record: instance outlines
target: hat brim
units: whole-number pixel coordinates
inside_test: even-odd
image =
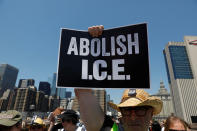
[[[123,107],[130,107],[145,106],[149,106],[153,107],[153,115],[156,115],[160,113],[162,109],[163,104],[161,100],[155,97],[149,97],[147,100],[143,101],[140,100],[136,98],[130,98],[121,103],[117,105],[111,102],[108,102],[109,105],[114,109],[118,111],[120,111],[120,108]]]
[[[0,121],[0,125],[7,126],[9,127],[14,125],[19,121],[16,121],[12,120],[12,121],[8,119],[1,119]]]

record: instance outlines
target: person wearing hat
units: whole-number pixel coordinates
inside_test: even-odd
[[[29,131],[44,131],[44,125],[43,120],[39,117],[35,116],[33,119],[31,124],[29,128]]]
[[[0,113],[0,131],[20,131],[22,128],[22,124],[21,126],[22,120],[22,114],[19,112],[15,110],[8,110],[8,111]]]
[[[124,131],[147,131],[149,126],[149,123],[152,118],[153,115],[155,115],[159,114],[162,108],[163,103],[162,102],[159,98],[151,96],[150,97],[148,93],[141,89],[131,90],[133,89],[126,89],[123,94],[120,104],[109,103],[110,106],[118,111],[120,111],[122,115],[121,119],[122,125]],[[80,112],[82,120],[83,120],[87,130],[92,131],[97,131],[104,130],[106,131],[106,128],[102,126],[107,122],[109,123],[109,118],[106,122],[106,117],[98,103],[95,96],[93,94],[91,89],[75,89],[75,93],[78,99],[80,108]],[[109,131],[114,129],[112,128],[108,129]],[[115,130],[121,130],[119,129],[115,128],[117,129]],[[109,124],[112,125],[114,124]]]

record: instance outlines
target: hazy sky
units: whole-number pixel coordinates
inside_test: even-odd
[[[31,78],[35,79],[37,87],[40,81],[47,81],[50,76],[57,70],[58,53],[60,33],[60,28],[68,28],[82,30],[87,30],[88,27],[94,25],[104,25],[105,29],[121,26],[147,22],[148,24],[148,31],[150,62],[151,88],[148,92],[151,93],[155,93],[159,90],[160,81],[163,80],[166,87],[168,87],[167,77],[164,60],[162,52],[166,44],[170,41],[183,41],[183,37],[186,35],[197,35],[197,0],[165,0],[161,1],[157,0],[30,0],[0,0],[0,63],[7,63],[16,67],[19,69],[18,79],[26,79]],[[111,94],[112,99],[114,99],[116,103],[118,103],[122,93],[123,89],[108,89],[107,93]]]

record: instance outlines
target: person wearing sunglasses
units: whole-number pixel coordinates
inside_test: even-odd
[[[15,110],[8,110],[8,111],[0,113],[0,131],[21,131],[22,127],[22,114],[19,112]]]
[[[185,121],[175,116],[169,116],[166,121],[165,125],[164,126],[164,131],[188,131],[190,127],[189,126]]]
[[[78,99],[80,107],[80,112],[82,120],[83,120],[87,130],[94,131],[143,131],[147,131],[149,126],[149,123],[152,118],[153,115],[155,115],[159,114],[161,110],[163,105],[162,101],[158,98],[150,95],[142,89],[138,89],[134,90],[126,89],[123,94],[120,104],[115,104],[110,102],[108,103],[110,106],[118,111],[120,111],[122,115],[121,120],[122,128],[117,127],[117,125],[115,126],[114,127],[115,123],[106,116],[101,109],[98,102],[97,102],[96,98],[93,94],[91,89],[75,89],[75,93]],[[107,125],[105,124],[108,123]]]
[[[100,106],[98,102],[91,89],[77,89],[76,87],[75,92],[76,96],[77,96],[80,108],[81,119],[84,121],[85,126],[88,131],[147,131],[148,129],[150,120],[151,120],[153,115],[156,115],[160,113],[163,105],[162,101],[158,98],[153,96],[151,97],[148,93],[141,89],[135,89],[137,90],[130,89],[126,89],[123,94],[120,104],[108,103],[110,106],[118,111],[122,113],[121,122],[122,126],[119,126],[115,123],[106,115],[105,115]],[[103,31],[104,27],[102,26],[93,26],[88,28],[88,31],[92,37],[97,37],[101,35]]]
[[[29,128],[29,131],[44,131],[44,127],[43,120],[41,118],[37,117],[35,117],[32,121],[32,122]]]

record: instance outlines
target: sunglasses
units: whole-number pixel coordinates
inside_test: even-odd
[[[132,115],[132,111],[134,111],[136,116],[137,116],[141,117],[146,115],[147,110],[151,109],[152,107],[147,106],[143,106],[141,107],[128,107],[120,108],[121,112],[123,116],[131,116]]]
[[[169,129],[169,131],[187,131],[185,130],[179,130]]]
[[[40,129],[44,127],[41,125],[33,125],[29,127],[31,128],[29,129]]]

